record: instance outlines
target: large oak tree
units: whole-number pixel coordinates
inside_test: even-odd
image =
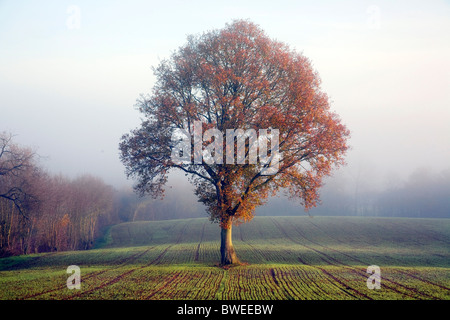
[[[298,199],[305,209],[315,206],[319,199],[318,193],[323,177],[330,174],[333,167],[343,164],[349,132],[336,113],[331,112],[327,95],[321,90],[319,76],[307,58],[293,50],[287,45],[269,38],[259,26],[247,21],[237,20],[221,29],[207,32],[197,36],[189,36],[186,43],[155,68],[156,82],[151,93],[138,99],[137,106],[144,117],[140,127],[123,136],[120,145],[121,159],[125,166],[128,177],[137,178],[136,190],[142,194],[162,195],[169,171],[173,169],[181,170],[189,176],[196,189],[195,193],[206,206],[211,220],[219,222],[221,230],[221,264],[225,265],[239,262],[232,244],[231,233],[232,225],[252,219],[255,208],[265,202],[269,195],[282,191],[288,192],[291,198]],[[230,149],[226,149],[226,130],[242,129],[246,133],[266,129],[266,140],[249,138],[245,140],[245,162],[238,161],[240,136],[233,140]],[[255,145],[260,152],[264,147],[268,152],[267,157],[257,157],[256,163],[251,161],[250,156]],[[181,152],[177,148],[177,139],[190,142],[188,150]],[[220,137],[208,133],[208,128],[224,134]],[[276,165],[276,169],[267,175],[263,170]],[[201,139],[201,155],[198,159],[198,135]],[[226,161],[230,151],[235,162]],[[175,161],[174,154],[186,161]],[[222,142],[225,153],[217,147]],[[277,147],[277,158],[274,151]]]

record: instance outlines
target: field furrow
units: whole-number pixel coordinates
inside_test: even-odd
[[[225,269],[218,267],[220,230],[216,224],[211,224],[205,219],[187,219],[183,220],[127,223],[112,227],[104,247],[86,251],[65,252],[4,258],[0,259],[0,299],[58,299],[62,300],[89,299],[214,300],[322,300],[376,299],[450,300],[450,255],[448,249],[448,242],[450,238],[450,223],[446,220],[387,219],[284,217],[257,217],[253,221],[233,228],[233,241],[238,256],[244,264]],[[81,270],[81,290],[69,290],[66,285],[67,276],[66,269],[69,265],[78,265]],[[370,290],[366,285],[369,275],[366,271],[369,265],[378,265],[381,270],[381,289]]]

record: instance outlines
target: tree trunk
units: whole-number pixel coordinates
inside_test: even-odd
[[[239,261],[235,252],[232,242],[232,225],[230,224],[229,226],[221,228],[221,246],[220,250],[221,256],[221,266],[239,263]]]

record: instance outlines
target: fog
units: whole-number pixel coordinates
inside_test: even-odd
[[[229,1],[225,2],[135,1],[124,2],[54,1],[2,1],[0,8],[0,130],[15,134],[15,142],[36,148],[42,165],[50,171],[73,177],[89,172],[119,189],[131,186],[133,182],[126,179],[124,169],[119,159],[118,144],[121,136],[140,124],[140,115],[133,106],[140,93],[150,93],[154,80],[151,68],[185,42],[187,35],[222,27],[233,19],[248,19],[260,25],[270,37],[285,42],[310,59],[322,80],[322,88],[330,97],[332,109],[338,113],[351,132],[347,164],[328,179],[322,193],[325,209],[338,189],[351,199],[353,211],[362,195],[371,194],[381,198],[387,191],[398,190],[413,185],[426,185],[427,178],[441,181],[450,168],[450,60],[450,3],[446,1],[370,1],[316,1],[312,4],[305,1]],[[185,189],[188,182],[183,175],[174,175],[169,182],[173,194]],[[284,208],[288,214],[300,207],[288,203]]]

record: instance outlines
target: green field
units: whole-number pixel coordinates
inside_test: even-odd
[[[97,249],[85,251],[37,254],[0,259],[0,299],[128,299],[239,300],[312,299],[316,300],[379,299],[450,300],[450,219],[418,219],[335,217],[257,217],[250,222],[233,229],[233,242],[239,258],[249,264],[225,269],[218,267],[220,230],[217,224],[212,224],[206,219],[195,219],[149,222],[124,223],[112,227]],[[71,264],[81,268],[81,289],[69,290],[65,284],[69,275],[65,270]],[[366,271],[371,264],[381,268],[381,289],[367,289],[368,275]]]

